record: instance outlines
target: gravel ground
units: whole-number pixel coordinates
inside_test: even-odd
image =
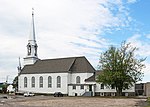
[[[146,99],[138,99],[120,98],[122,99],[116,98],[108,98],[90,97],[61,97],[43,96],[36,96],[34,97],[18,97],[11,99],[13,98],[5,99],[0,99],[0,107],[144,107]]]

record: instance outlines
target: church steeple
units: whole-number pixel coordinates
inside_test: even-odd
[[[32,17],[31,30],[29,38],[29,41],[36,41],[35,36],[35,32],[34,19],[34,9],[32,7]]]
[[[32,8],[32,18],[31,29],[28,41],[27,48],[27,56],[28,57],[24,58],[24,65],[34,64],[38,59],[37,52],[37,47],[38,47],[36,42],[35,33],[34,18],[34,11]]]

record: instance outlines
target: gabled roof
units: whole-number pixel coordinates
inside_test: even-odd
[[[94,73],[95,74],[90,77],[86,79],[85,78],[85,82],[95,82],[96,80],[96,76],[97,76],[103,73],[103,71],[98,70]]]
[[[69,72],[74,72],[72,73],[79,72],[91,72],[91,73],[95,72],[95,70],[85,57],[71,57],[67,58],[61,58],[53,59],[39,60],[35,63],[31,65],[28,65],[24,66],[20,73],[21,74],[28,74],[43,73],[54,73]]]
[[[90,77],[86,79],[85,78],[85,82],[95,82],[96,81],[95,78],[95,74]]]

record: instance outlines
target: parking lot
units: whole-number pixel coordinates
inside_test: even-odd
[[[8,99],[2,97],[5,95],[0,95],[0,107],[144,107],[146,99],[142,99],[124,98],[109,98],[91,97],[62,97],[44,96],[36,96],[32,97],[14,96],[9,96]]]

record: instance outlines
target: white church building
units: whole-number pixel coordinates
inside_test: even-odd
[[[30,92],[44,94],[53,94],[56,92],[60,92],[65,95],[72,96],[91,96],[100,95],[98,96],[110,95],[114,96],[116,93],[116,91],[114,87],[109,88],[100,83],[96,83],[96,76],[100,74],[101,72],[96,71],[90,63],[84,56],[80,57],[70,57],[64,58],[50,59],[46,59],[42,60],[38,58],[37,53],[37,45],[35,37],[34,17],[34,13],[32,11],[32,27],[27,46],[27,55],[24,59],[24,64],[23,68],[19,67],[18,82],[18,91],[21,92]],[[135,91],[134,86],[130,88],[132,89],[124,90],[123,91],[124,93],[129,94],[134,94]]]

